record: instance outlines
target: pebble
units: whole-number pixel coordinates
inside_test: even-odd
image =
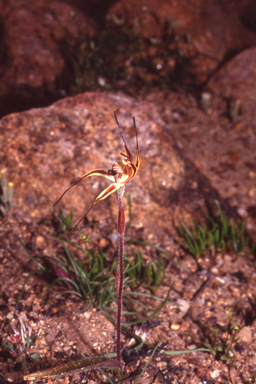
[[[114,232],[112,233],[107,237],[111,240],[112,243],[115,243],[118,239],[118,234],[115,232]]]
[[[183,316],[186,314],[189,309],[190,306],[188,301],[184,299],[180,298],[177,301],[178,306],[179,304],[179,310],[182,312]]]
[[[34,319],[38,319],[39,315],[38,316],[38,312],[36,312],[32,311],[31,313],[30,311],[30,316],[34,318]]]
[[[243,217],[246,217],[247,216],[247,212],[244,208],[240,207],[241,208],[237,208],[239,209],[237,210],[239,215]]]
[[[156,364],[158,368],[162,369],[166,367],[167,366],[167,362],[163,361],[164,362],[159,362]]]
[[[251,327],[246,326],[242,328],[238,334],[239,340],[239,342],[243,342],[246,343],[251,344],[252,340],[252,332]]]
[[[212,372],[211,371],[210,376],[213,378],[218,378],[220,375],[220,371],[218,370],[216,370]]]
[[[99,244],[100,248],[104,248],[102,249],[106,248],[109,244],[109,241],[106,239],[102,238],[101,240],[100,238]]]
[[[90,313],[86,311],[86,312],[83,313],[84,317],[89,320],[91,316],[91,314]]]
[[[51,333],[50,333],[46,335],[45,338],[46,342],[50,344],[53,342],[54,342],[55,338],[55,336]]]
[[[45,238],[43,236],[39,235],[38,235],[35,240],[35,242],[37,246],[41,246],[45,244]]]

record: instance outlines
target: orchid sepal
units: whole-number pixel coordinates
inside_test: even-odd
[[[106,178],[113,182],[115,181],[114,177],[104,170],[100,169],[95,169],[88,172],[84,175],[78,180],[74,183],[68,188],[67,188],[57,201],[54,203],[53,207],[55,207],[62,198],[69,190],[80,182],[84,179],[88,177],[95,176],[101,176]]]

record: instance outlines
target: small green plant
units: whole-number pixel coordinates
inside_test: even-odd
[[[130,278],[126,283],[131,287],[132,291],[142,285],[149,289],[153,294],[160,287],[164,280],[165,276],[165,268],[163,259],[160,254],[160,256],[156,263],[152,261],[146,263],[140,251],[136,253],[132,247],[131,249],[133,257],[133,261],[125,257],[124,261],[125,263],[125,269],[126,275]]]
[[[26,327],[22,319],[19,317],[19,327],[18,331],[11,323],[10,328],[12,332],[12,336],[7,336],[7,343],[3,342],[2,345],[9,353],[12,357],[8,359],[9,362],[13,362],[16,364],[21,364],[23,372],[26,372],[28,367],[27,363],[28,359],[34,363],[39,363],[39,358],[38,353],[30,354],[30,350],[33,345],[35,345],[36,340],[38,335],[33,334],[31,327]]]
[[[26,284],[29,278],[35,273],[52,274],[56,276],[53,282],[49,284],[43,294],[47,294],[54,289],[55,295],[50,296],[49,300],[53,299],[56,295],[65,294],[73,294],[88,302],[88,310],[93,304],[102,308],[107,302],[113,300],[115,292],[115,279],[113,275],[114,266],[112,266],[103,251],[97,252],[92,248],[87,249],[88,238],[82,237],[86,244],[83,246],[68,240],[64,240],[57,238],[61,243],[63,247],[63,252],[59,255],[51,253],[48,258],[47,269],[44,265],[44,257],[41,262],[35,258],[20,239],[18,238],[20,243],[27,253],[32,261],[40,268],[31,272],[25,280],[22,292],[20,298],[22,295]],[[80,252],[80,256],[75,254],[66,246],[65,241],[76,250]]]
[[[136,253],[132,247],[131,249],[133,257],[133,261],[128,258],[126,255],[124,259],[125,271],[126,275],[129,276],[130,286],[132,290],[136,289],[137,288],[141,285],[142,285],[145,279],[145,270],[143,257],[141,252],[140,251]]]
[[[177,229],[179,234],[182,238],[188,248],[190,253],[196,258],[196,260],[208,253],[211,247],[210,238],[210,234],[206,226],[203,227],[194,223],[193,222],[194,230],[190,230],[187,226],[183,220],[182,224],[182,228],[178,227]]]
[[[59,216],[56,216],[56,219],[59,223],[61,231],[65,233],[69,232],[73,225],[73,214],[74,212],[72,208],[70,212],[70,213],[67,214],[62,210],[59,211]]]
[[[222,244],[226,243],[237,255],[241,254],[249,244],[249,237],[246,237],[245,232],[245,222],[244,220],[240,223],[235,224],[234,220],[231,218],[230,223],[226,215],[222,211],[219,202],[215,201],[217,208],[219,216],[220,221],[219,226],[219,230],[221,234],[221,240]],[[254,244],[251,250],[252,252],[254,249]]]
[[[213,248],[215,252],[223,252],[226,246],[226,242],[225,241],[227,234],[226,230],[228,227],[225,222],[221,224],[223,225],[219,225],[219,223],[215,222],[212,218],[208,217],[208,218],[211,222],[212,225],[212,229],[208,231],[207,235],[209,240],[210,247],[211,251]]]
[[[240,255],[248,245],[249,241],[249,237],[245,237],[245,222],[243,221],[241,225],[237,224],[238,225],[235,224],[233,219],[231,219],[231,221],[229,229],[229,241],[231,246],[235,252],[236,254]]]
[[[1,170],[0,174],[1,174],[0,194],[0,210],[1,214],[5,217],[8,213],[10,211],[13,194],[13,183],[11,182],[7,182],[6,174],[6,170]]]
[[[87,243],[83,246],[67,239],[56,238],[63,245],[63,252],[57,255],[52,253],[49,257],[43,257],[40,261],[35,258],[21,240],[17,238],[20,243],[30,258],[39,268],[31,272],[26,279],[20,297],[19,301],[22,296],[29,278],[36,273],[41,273],[44,275],[56,275],[54,281],[48,285],[41,295],[47,295],[51,294],[48,300],[52,300],[58,295],[74,295],[87,302],[87,311],[92,305],[95,307],[108,313],[114,310],[109,304],[115,301],[116,293],[116,288],[114,272],[114,268],[115,262],[108,259],[102,250],[97,253],[93,247],[87,248]],[[150,297],[154,300],[164,301],[156,296],[151,296],[147,294],[129,291],[129,287],[133,288],[141,285],[143,280],[135,281],[135,276],[139,279],[142,275],[133,272],[139,266],[129,261],[125,258],[126,271],[128,275],[123,282],[126,288],[123,293],[124,297],[124,305],[126,308],[126,314],[134,318],[136,322],[144,322],[144,317],[140,320],[138,312],[135,308],[134,304],[140,306],[148,313],[156,313],[142,302],[142,297]],[[134,260],[140,260],[143,269],[146,273],[146,264],[143,260],[141,252],[135,253],[133,250]],[[47,258],[47,264],[43,261]],[[148,288],[152,290],[151,284]],[[64,243],[68,243],[69,247]]]
[[[218,221],[216,221],[212,218],[208,217],[211,224],[210,228],[205,225],[204,227],[193,223],[194,229],[190,230],[184,222],[182,222],[182,228],[178,227],[177,230],[185,243],[190,253],[197,259],[207,254],[210,250],[214,249],[217,252],[222,252],[229,247],[232,250],[238,255],[242,254],[249,244],[249,237],[246,237],[245,230],[245,221],[236,224],[233,219],[229,220],[226,215],[222,211],[219,202],[215,201],[218,212]],[[251,253],[254,249],[254,245],[252,246]]]
[[[146,282],[144,282],[144,286],[148,288],[154,294],[157,290],[162,284],[165,278],[165,268],[163,258],[160,256],[156,263],[154,261],[150,261],[146,266],[146,271],[145,276],[146,274]]]
[[[239,339],[237,335],[239,331],[239,326],[235,325],[233,319],[233,315],[231,311],[228,312],[229,321],[226,327],[226,333],[222,336],[219,335],[219,329],[211,328],[213,339],[211,343],[204,344],[210,349],[212,354],[214,355],[216,359],[220,359],[220,360],[229,364],[233,361],[235,354],[233,349],[235,345]]]

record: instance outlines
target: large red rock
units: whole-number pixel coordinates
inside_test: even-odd
[[[64,95],[63,89],[70,90],[71,77],[70,70],[64,52],[67,48],[60,44],[65,33],[69,37],[69,41],[77,47],[82,35],[92,39],[99,24],[102,28],[108,10],[110,15],[119,17],[132,22],[136,22],[141,18],[144,24],[143,33],[146,37],[156,37],[161,35],[166,21],[170,21],[177,34],[177,43],[179,47],[179,59],[182,63],[182,54],[191,59],[188,63],[185,59],[183,65],[190,75],[185,80],[200,83],[205,82],[222,61],[234,53],[255,45],[255,31],[254,20],[256,16],[256,7],[253,0],[244,0],[238,3],[230,0],[223,3],[217,0],[198,0],[194,2],[187,0],[163,0],[160,8],[158,0],[148,0],[146,8],[143,0],[120,1],[110,0],[102,2],[98,0],[91,1],[76,0],[72,1],[48,0],[0,0],[1,40],[0,61],[1,92],[0,97],[2,113],[48,104]],[[171,69],[176,65],[171,56],[168,65]],[[187,34],[187,41],[181,38],[182,34]],[[76,12],[76,21],[70,16]]]
[[[256,38],[255,33],[255,29],[251,27],[253,16],[256,17],[256,8],[253,0],[244,0],[238,3],[230,0],[224,2],[217,0],[199,0],[195,1],[187,0],[162,0],[160,5],[158,0],[148,0],[146,5],[144,0],[121,0],[110,8],[110,15],[116,15],[125,20],[134,21],[139,19],[143,19],[144,27],[144,36],[149,37],[160,35],[166,20],[170,21],[177,34],[177,37],[185,33],[190,44],[180,46],[185,54],[192,58],[191,69],[196,81],[199,83],[206,81],[208,77],[228,55],[241,50],[255,45]]]
[[[91,169],[98,168],[109,170],[115,161],[120,161],[123,147],[119,132],[116,126],[113,113],[115,107],[129,149],[135,155],[135,136],[132,124],[132,115],[136,117],[141,160],[141,166],[137,175],[127,186],[125,203],[127,218],[128,214],[127,196],[132,192],[132,201],[133,223],[137,236],[147,239],[170,242],[174,232],[173,219],[178,217],[180,222],[183,216],[193,212],[194,219],[201,213],[208,214],[204,204],[204,198],[213,200],[219,196],[207,180],[194,166],[180,155],[173,139],[159,115],[154,104],[147,102],[137,102],[131,98],[116,94],[86,93],[59,101],[49,107],[8,115],[0,121],[1,148],[0,153],[0,165],[7,169],[8,180],[13,181],[15,194],[12,214],[20,220],[34,220],[39,221],[53,212],[52,205],[66,188]],[[71,207],[75,208],[76,219],[81,218],[99,193],[109,184],[108,180],[98,177],[91,177],[70,190],[56,209],[64,208],[67,212]],[[116,230],[117,204],[115,195],[97,204],[88,216],[89,220],[95,216],[110,233]]]
[[[82,32],[85,36],[92,37],[95,31],[95,23],[91,19],[68,3],[55,0],[10,0],[2,2],[0,9],[0,17],[2,21],[1,30],[0,70],[1,84],[1,97],[4,101],[4,110],[20,110],[32,105],[43,105],[63,96],[61,81],[65,81],[66,65],[60,43],[65,33],[69,36],[71,41],[80,38]],[[72,16],[75,12],[76,21]]]
[[[252,126],[256,126],[256,47],[242,52],[228,62],[212,77],[207,85],[207,88],[213,91],[215,95],[219,96],[223,101],[224,104],[228,103],[227,107],[230,117],[234,116],[236,105],[240,105],[237,114],[242,113],[250,117]]]

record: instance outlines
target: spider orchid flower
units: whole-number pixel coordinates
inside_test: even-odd
[[[117,191],[122,187],[123,187],[135,176],[138,171],[140,163],[138,143],[136,123],[135,124],[135,119],[133,116],[133,123],[135,131],[136,139],[136,160],[135,164],[131,154],[125,142],[123,134],[117,118],[115,110],[114,115],[123,142],[124,148],[124,153],[120,153],[124,158],[122,161],[116,162],[112,165],[112,169],[107,171],[100,169],[94,169],[90,171],[84,175],[67,189],[65,191],[55,203],[54,207],[70,189],[79,183],[84,179],[93,176],[99,176],[104,177],[113,182],[99,194],[92,205],[85,214],[75,225],[70,231],[73,231],[83,220],[94,206],[101,200],[105,199],[111,194]]]

